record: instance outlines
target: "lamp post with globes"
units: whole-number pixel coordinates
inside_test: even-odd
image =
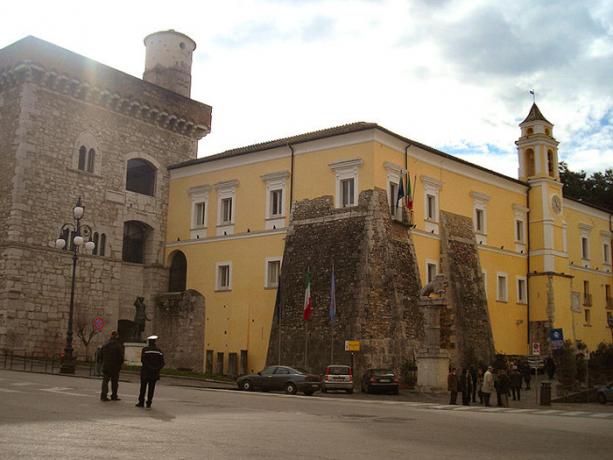
[[[55,248],[62,249],[66,247],[69,236],[72,236],[72,243],[67,248],[73,252],[72,261],[72,276],[68,323],[63,363],[60,369],[60,373],[75,374],[76,359],[73,355],[73,349],[72,344],[73,332],[74,299],[75,293],[76,275],[78,256],[82,247],[91,252],[95,247],[95,243],[90,240],[92,233],[91,227],[85,224],[80,224],[84,214],[84,208],[79,197],[73,211],[73,215],[74,223],[66,223],[61,227],[60,234],[55,244]]]

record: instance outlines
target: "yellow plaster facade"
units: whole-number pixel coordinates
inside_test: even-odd
[[[422,282],[427,283],[428,269],[438,271],[440,264],[439,213],[444,210],[473,218],[497,353],[527,355],[535,333],[529,333],[529,322],[550,321],[551,327],[562,327],[566,338],[581,339],[591,348],[612,338],[605,321],[611,310],[611,214],[563,197],[557,171],[557,143],[553,137],[552,127],[534,106],[528,118],[522,123],[518,149],[520,180],[513,179],[453,157],[372,124],[358,123],[226,152],[174,166],[171,171],[166,256],[169,267],[177,250],[187,257],[187,288],[199,291],[206,298],[205,363],[208,370],[227,373],[230,355],[235,353],[243,371],[257,371],[265,365],[276,292],[275,278],[282,255],[291,202],[326,195],[334,196],[337,207],[356,205],[359,191],[378,187],[394,193],[400,177],[408,173],[413,193],[412,234]],[[587,244],[589,254],[582,254],[582,244]]]

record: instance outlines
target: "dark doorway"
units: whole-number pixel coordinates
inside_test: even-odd
[[[177,251],[172,254],[172,259],[170,267],[168,292],[181,292],[186,290],[186,277],[187,263],[185,255],[181,251]]]
[[[139,263],[144,263],[146,237],[148,233],[148,226],[142,222],[134,221],[129,221],[124,223],[123,247],[122,252],[122,260],[126,262]]]

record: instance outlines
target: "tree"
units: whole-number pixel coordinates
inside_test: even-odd
[[[86,361],[89,361],[89,345],[95,336],[95,335],[99,333],[93,326],[93,318],[90,318],[88,315],[82,314],[77,317],[76,322],[76,331],[77,335],[81,340],[85,348],[85,353]]]
[[[590,204],[609,209],[613,208],[613,169],[607,169],[603,172],[595,172],[588,177],[586,171],[575,172],[570,170],[566,162],[562,161],[559,164],[560,181],[564,184],[564,195]]]

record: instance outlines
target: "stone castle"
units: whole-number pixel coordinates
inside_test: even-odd
[[[104,331],[118,328],[127,339],[132,332],[121,325],[129,324],[134,317],[133,303],[138,296],[144,297],[149,319],[153,316],[154,296],[168,290],[168,273],[163,261],[168,201],[169,165],[197,157],[197,141],[210,133],[212,107],[190,99],[192,53],[196,45],[188,36],[172,31],[163,31],[145,37],[146,61],[143,79],[136,78],[34,37],[27,37],[0,51],[0,148],[3,164],[0,174],[0,348],[44,355],[60,352],[65,342],[72,273],[71,250],[57,250],[53,245],[64,222],[72,222],[73,208],[80,197],[85,210],[82,222],[90,226],[96,247],[91,253],[80,252],[76,275],[74,345],[77,350],[83,349],[77,337],[78,330],[91,328],[93,318],[100,317],[106,324]]]

